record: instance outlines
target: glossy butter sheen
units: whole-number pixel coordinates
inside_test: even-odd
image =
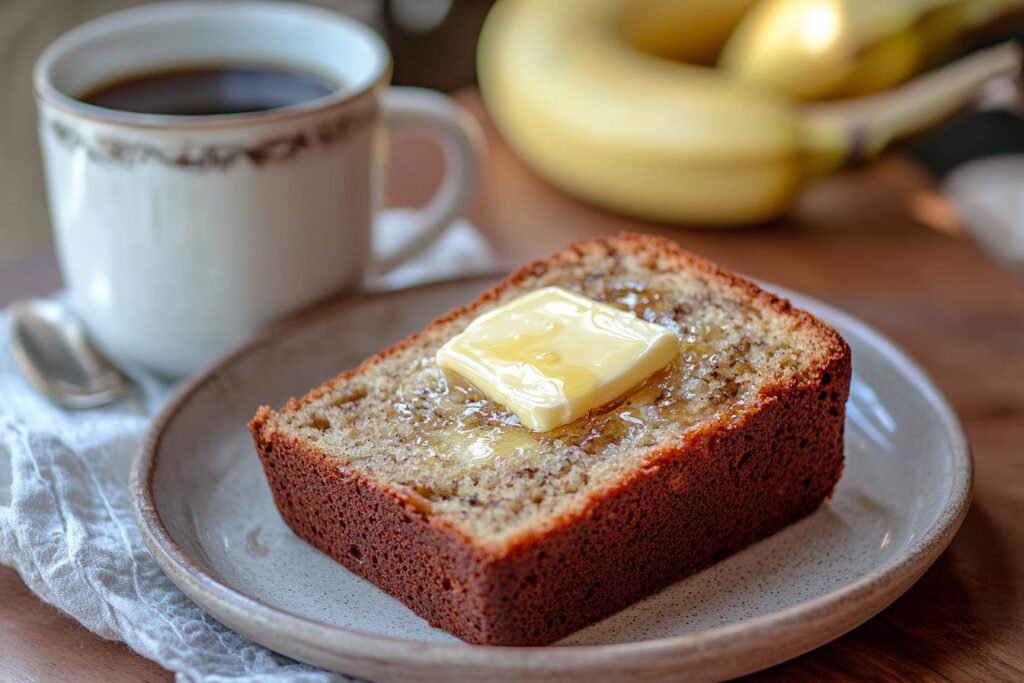
[[[548,431],[579,418],[591,410],[618,397],[670,362],[678,352],[678,340],[668,328],[644,321],[630,313],[560,287],[548,287],[522,295],[482,315],[439,349],[435,357],[439,366],[465,377],[490,399],[507,407],[524,426],[534,431]]]

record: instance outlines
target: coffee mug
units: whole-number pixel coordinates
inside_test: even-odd
[[[392,65],[386,46],[374,31],[353,19],[318,7],[276,2],[170,2],[120,11],[83,24],[49,45],[36,64],[34,77],[49,204],[58,255],[71,304],[102,349],[172,377],[191,373],[271,321],[338,292],[359,288],[368,274],[385,272],[417,254],[445,230],[465,207],[476,177],[478,131],[472,118],[447,97],[432,91],[387,86]],[[78,99],[93,89],[140,73],[224,64],[277,65],[329,77],[339,88],[316,99],[264,111],[197,116],[128,112],[94,106]],[[435,135],[446,155],[446,175],[436,195],[415,215],[411,239],[380,259],[372,256],[373,225],[379,222],[380,167],[385,132],[403,127],[424,128]]]

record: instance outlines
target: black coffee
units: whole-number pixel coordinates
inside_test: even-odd
[[[180,68],[136,74],[98,87],[80,98],[84,102],[106,108],[130,112],[192,116],[213,115],[263,111],[301,103],[327,95],[339,89],[339,84],[319,75],[270,66],[226,65],[219,66]]]

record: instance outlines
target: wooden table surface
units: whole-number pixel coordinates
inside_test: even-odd
[[[839,306],[875,326],[909,351],[930,373],[961,416],[977,462],[975,503],[951,547],[915,587],[880,615],[845,636],[807,655],[750,678],[754,680],[1024,681],[1024,283],[998,268],[967,239],[941,234],[915,223],[907,208],[926,187],[926,180],[906,161],[893,157],[867,169],[825,181],[807,194],[791,217],[772,225],[733,231],[682,230],[639,222],[589,208],[545,186],[516,160],[490,127],[474,91],[459,96],[484,122],[490,144],[480,192],[470,214],[503,256],[525,261],[578,239],[634,230],[670,235],[684,246],[735,270],[805,292]],[[173,676],[117,644],[103,641],[35,599],[12,570],[0,568],[0,681],[170,681]],[[389,183],[390,197],[415,202],[428,195],[437,175],[439,154],[418,139],[406,139],[397,149]],[[58,283],[52,255],[45,254],[0,270],[0,304],[16,296],[45,293]]]

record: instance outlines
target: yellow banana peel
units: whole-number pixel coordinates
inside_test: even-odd
[[[1023,0],[761,0],[744,16],[727,38],[717,64],[736,79],[775,90],[800,99],[822,99],[865,94],[893,86],[920,71],[934,54],[964,33],[1013,8],[1024,6]]]
[[[591,203],[635,216],[669,222],[727,226],[762,221],[784,212],[809,174],[829,170],[849,158],[874,154],[894,137],[930,124],[967,103],[980,82],[1017,68],[1021,56],[1014,45],[999,46],[977,54],[899,88],[849,102],[810,104],[743,82],[709,66],[723,41],[752,3],[747,0],[499,0],[485,23],[478,50],[478,72],[482,94],[501,133],[528,165],[554,185]],[[914,102],[925,104],[930,111],[919,111]]]

